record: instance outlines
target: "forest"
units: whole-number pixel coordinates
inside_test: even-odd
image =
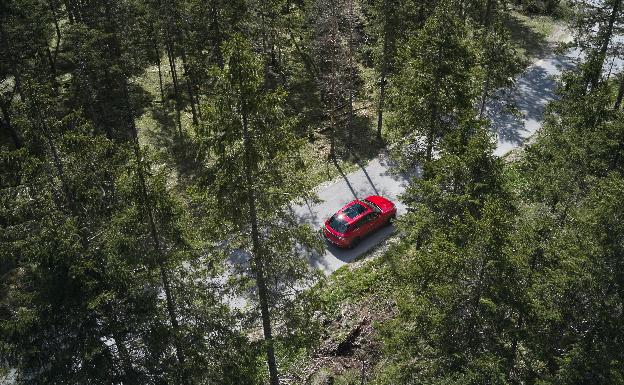
[[[624,384],[624,0],[0,0],[0,384],[307,385]],[[318,207],[321,192],[342,181],[356,194],[348,176],[365,169],[383,155],[393,175],[405,175],[405,186],[396,199],[404,207],[387,236],[328,273],[311,262],[331,249],[314,222],[303,220],[293,206]],[[519,121],[539,126],[534,134],[514,138],[514,150],[499,154],[501,140],[510,140],[509,125],[492,112],[494,104]],[[576,59],[536,84],[517,79],[572,51]],[[514,88],[524,92],[516,104],[504,102]]]

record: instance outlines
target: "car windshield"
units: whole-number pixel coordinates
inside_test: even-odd
[[[362,213],[366,211],[366,207],[360,203],[356,203],[343,210],[343,214],[352,219],[356,217]]]
[[[374,211],[380,213],[382,211],[379,206],[370,201],[365,199],[364,202]]]
[[[347,231],[348,225],[347,221],[346,221],[342,215],[336,214],[330,218],[329,223],[328,223],[331,228],[338,232],[343,234]]]

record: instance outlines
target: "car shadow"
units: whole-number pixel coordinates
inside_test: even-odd
[[[327,275],[332,273],[339,268],[356,260],[379,244],[395,232],[395,226],[392,224],[381,228],[361,240],[357,247],[350,249],[344,249],[336,246],[327,241],[324,255],[313,255],[309,257],[309,261],[312,266],[321,270]]]

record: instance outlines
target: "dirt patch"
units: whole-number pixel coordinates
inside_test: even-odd
[[[340,309],[340,313],[332,319],[326,319],[323,323],[328,334],[317,350],[312,355],[299,383],[308,384],[323,384],[331,380],[332,376],[340,375],[348,371],[365,371],[375,365],[379,359],[381,344],[377,337],[376,325],[395,316],[397,312],[395,301],[387,301],[376,298],[370,298],[359,303],[352,303],[346,304]]]

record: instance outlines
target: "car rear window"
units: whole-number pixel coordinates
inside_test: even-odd
[[[343,214],[350,218],[354,218],[356,217],[367,210],[367,208],[361,204],[360,203],[356,203],[346,208],[343,212]]]
[[[381,213],[382,210],[381,210],[379,206],[378,206],[374,203],[370,201],[365,199],[364,201],[367,205],[371,207],[372,210],[376,212]]]
[[[347,221],[341,215],[335,214],[337,215],[332,216],[329,221],[329,226],[336,231],[343,234],[347,231],[348,225]]]

